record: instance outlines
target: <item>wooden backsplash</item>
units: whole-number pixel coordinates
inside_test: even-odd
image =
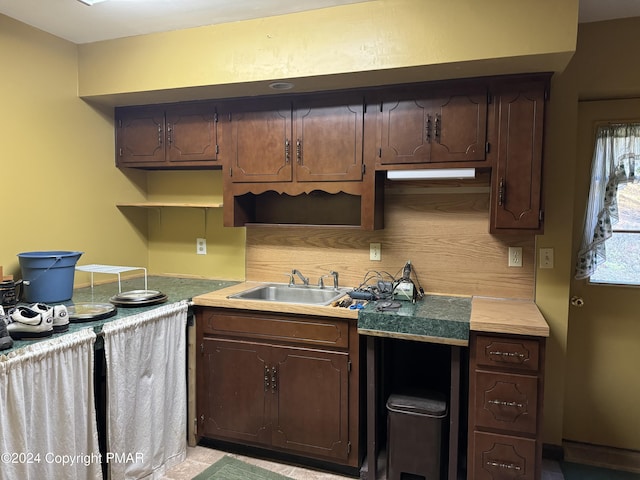
[[[316,285],[319,276],[333,270],[339,271],[340,286],[354,287],[361,283],[368,271],[387,272],[397,278],[407,260],[411,261],[420,283],[426,292],[534,299],[534,258],[535,236],[531,234],[503,235],[488,234],[489,218],[489,189],[481,184],[450,185],[433,183],[428,186],[386,184],[385,190],[385,230],[367,232],[352,228],[315,227],[251,226],[247,228],[246,271],[247,280],[287,282],[286,274],[296,267]],[[519,246],[523,248],[523,268],[508,267],[508,246]],[[381,243],[381,261],[369,261],[369,245],[372,241]]]

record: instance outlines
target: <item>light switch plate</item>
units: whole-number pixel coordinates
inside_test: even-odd
[[[553,248],[540,248],[539,251],[540,255],[539,256],[539,265],[541,269],[545,268],[546,269],[554,268],[554,252]]]

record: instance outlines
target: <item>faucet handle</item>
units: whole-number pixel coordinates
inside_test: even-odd
[[[289,279],[288,285],[290,286],[295,285],[294,275],[291,273],[285,273],[284,275],[290,278]]]
[[[339,275],[337,271],[330,271],[329,275],[333,277],[333,283],[334,289],[338,290],[338,279]]]
[[[321,275],[319,278],[318,283],[318,287],[322,289],[325,287],[323,278],[328,277],[332,275],[329,274],[325,275]]]

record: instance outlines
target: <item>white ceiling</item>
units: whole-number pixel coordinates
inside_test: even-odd
[[[90,6],[85,5],[76,0],[0,0],[0,13],[57,36],[78,44],[151,33],[168,31],[279,15],[362,2],[367,0],[110,0]]]
[[[156,32],[168,31],[265,17],[361,2],[369,0],[109,0],[90,7],[75,0],[0,0],[0,13],[62,38],[78,44]],[[583,23],[620,18],[640,16],[640,0],[580,0],[579,22]]]

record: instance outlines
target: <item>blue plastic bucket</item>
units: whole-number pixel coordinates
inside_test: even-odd
[[[73,294],[75,266],[83,252],[65,251],[37,251],[33,252],[26,252],[18,254],[23,280],[23,301],[49,303],[63,302],[71,299]]]

